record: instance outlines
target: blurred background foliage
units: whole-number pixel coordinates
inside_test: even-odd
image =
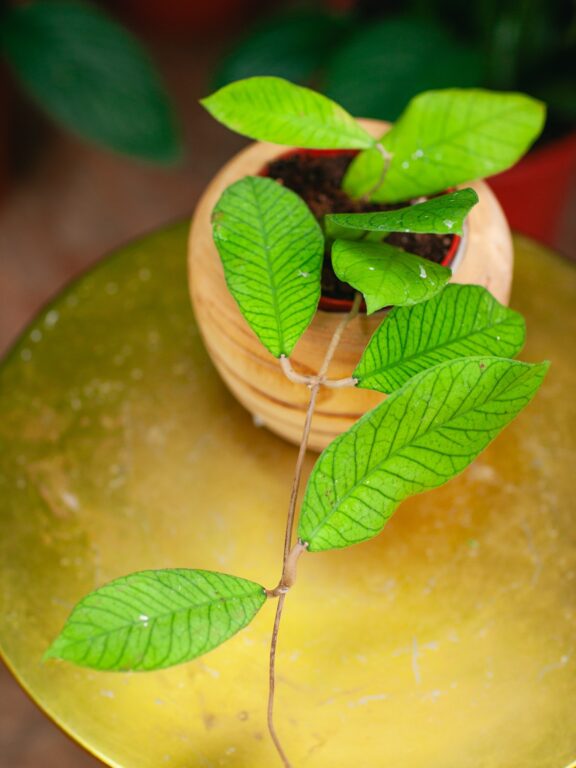
[[[278,11],[259,21],[232,46],[215,75],[214,85],[219,86],[241,77],[264,74],[273,74],[321,89],[357,115],[394,120],[414,94],[430,88],[479,86],[497,89],[523,91],[546,101],[549,106],[548,136],[561,134],[571,127],[576,119],[576,6],[569,0],[479,0],[465,4],[458,0],[358,0],[354,2],[305,2]]]
[[[412,96],[425,89],[476,86],[525,92],[548,103],[548,121],[538,147],[514,169],[491,180],[513,227],[553,245],[574,253],[572,230],[561,224],[575,218],[566,203],[576,196],[576,7],[574,0],[355,0],[59,0],[0,0],[0,203],[13,188],[13,180],[35,167],[56,133],[42,116],[87,144],[86,151],[102,148],[155,166],[173,166],[162,176],[201,187],[215,170],[232,139],[211,123],[196,102],[200,97],[233,80],[254,75],[275,75],[318,88],[359,116],[395,120]],[[167,196],[164,207],[180,210]]]
[[[70,131],[101,146],[155,163],[174,164],[183,154],[177,117],[147,50],[123,21],[152,38],[159,32],[189,38],[192,47],[200,34],[212,39],[229,38],[229,27],[239,28],[207,89],[250,75],[273,74],[316,87],[339,101],[355,115],[394,120],[414,94],[429,88],[480,86],[528,92],[549,104],[548,137],[564,134],[576,122],[576,8],[572,0],[477,0],[469,4],[456,0],[311,0],[265,3],[258,0],[213,0],[207,4],[191,0],[111,0],[90,3],[73,0],[0,0],[0,51],[19,85],[51,118]]]
[[[174,114],[160,79],[145,49],[130,32],[96,6],[64,0],[36,0],[36,2],[13,4],[3,3],[0,15],[0,51],[8,62],[12,74],[27,93],[50,117],[67,129],[84,138],[111,149],[157,163],[172,163],[181,156],[181,146]]]

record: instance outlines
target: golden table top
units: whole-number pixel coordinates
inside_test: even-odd
[[[98,673],[62,663],[41,663],[41,656],[78,598],[99,584],[133,570],[180,566],[223,570],[273,586],[279,574],[284,519],[296,449],[256,426],[217,379],[194,325],[185,282],[185,225],[177,225],[122,249],[74,284],[38,317],[6,359],[0,373],[0,649],[20,683],[55,721],[106,764],[123,768],[267,768],[278,763],[265,731],[267,649],[274,607],[265,605],[255,622],[231,641],[194,663],[155,673],[137,674]],[[400,768],[563,768],[576,759],[576,648],[574,491],[576,269],[527,240],[517,240],[517,274],[512,305],[527,315],[529,342],[523,360],[552,359],[550,375],[535,401],[468,471],[445,487],[404,504],[379,538],[351,549],[303,557],[297,586],[287,602],[278,658],[277,726],[296,767],[396,766]]]

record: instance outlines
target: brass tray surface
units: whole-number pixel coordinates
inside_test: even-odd
[[[266,605],[248,629],[200,660],[165,671],[143,674],[98,673],[40,659],[76,601],[95,586],[136,569],[194,567],[232,572],[270,586],[276,584],[295,448],[255,425],[218,379],[198,335],[189,303],[185,271],[186,224],[178,224],[123,248],[69,287],[29,327],[3,363],[0,374],[0,650],[23,687],[60,726],[106,764],[120,768],[268,768],[278,764],[264,727],[268,645],[274,606]],[[553,361],[549,377],[535,401],[462,476],[438,490],[406,502],[376,540],[350,549],[302,557],[297,585],[287,602],[278,656],[278,728],[295,766],[315,768],[516,768],[564,768],[576,759],[576,560],[574,502],[576,403],[576,269],[525,238],[516,240],[517,269],[512,304],[527,316],[529,342],[521,358]]]

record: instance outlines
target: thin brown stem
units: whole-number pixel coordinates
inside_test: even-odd
[[[350,312],[343,318],[336,328],[317,376],[312,380],[309,403],[307,408],[304,426],[291,490],[284,543],[283,568],[283,575],[292,546],[293,530],[297,499],[301,480],[303,465],[308,443],[317,396],[325,377],[338,345],[347,326],[358,314],[362,298],[360,293],[356,293]]]
[[[351,321],[357,317],[360,309],[362,298],[361,294],[357,292],[349,312],[341,321],[337,327],[331,340],[322,365],[318,374],[318,379],[323,380],[327,373],[329,367],[339,343],[346,328]]]
[[[349,388],[355,387],[358,381],[355,377],[348,377],[341,379],[335,380],[331,380],[327,379],[323,382],[323,386],[334,389]]]
[[[337,326],[317,376],[313,377],[310,384],[310,396],[291,489],[285,534],[282,573],[278,586],[273,590],[267,590],[268,597],[278,597],[278,601],[271,640],[269,663],[269,689],[267,715],[268,728],[270,735],[285,768],[292,768],[276,732],[274,723],[275,677],[275,666],[280,622],[287,593],[295,581],[296,564],[302,553],[306,550],[307,544],[299,541],[292,548],[293,532],[297,500],[316,401],[319,390],[325,380],[327,372],[338,345],[347,326],[358,314],[361,303],[361,295],[357,292],[350,311]]]
[[[289,761],[276,732],[274,722],[275,682],[275,670],[276,652],[280,622],[286,596],[286,592],[279,595],[275,617],[270,649],[269,672],[269,690],[267,714],[267,721],[269,733],[280,758],[285,768],[292,768],[290,761]]]
[[[280,362],[281,369],[288,380],[294,383],[310,385],[313,381],[314,377],[301,374],[298,373],[294,370],[288,357],[281,355]]]

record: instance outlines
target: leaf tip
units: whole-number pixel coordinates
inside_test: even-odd
[[[41,662],[45,663],[51,660],[61,660],[63,657],[58,649],[60,636],[62,635],[58,635],[53,641],[43,654],[41,658]]]

